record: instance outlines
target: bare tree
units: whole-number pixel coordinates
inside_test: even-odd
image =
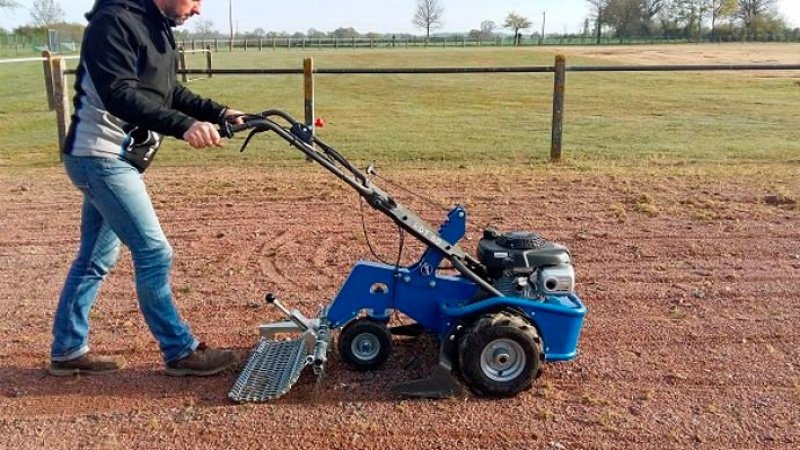
[[[34,0],[30,10],[30,13],[34,24],[38,26],[47,27],[60,22],[63,22],[65,14],[63,10],[55,0]]]
[[[198,19],[194,24],[194,29],[196,34],[199,35],[202,40],[206,39],[217,34],[213,21],[210,19]]]
[[[640,0],[640,5],[643,24],[648,34],[652,32],[654,19],[666,6],[669,0]]]
[[[605,22],[605,18],[604,16],[607,10],[609,0],[586,0],[590,4],[591,18],[595,20],[595,25],[596,43],[599,44],[601,43],[602,31],[602,27]]]
[[[521,39],[520,30],[526,29],[532,27],[532,22],[526,18],[513,12],[511,12],[506,18],[504,23],[504,27],[513,30],[514,34],[514,45],[520,45]]]
[[[490,20],[485,20],[480,23],[480,29],[474,29],[470,30],[469,34],[470,38],[480,41],[490,39],[493,37],[496,26],[495,22]]]
[[[431,30],[440,28],[443,24],[444,7],[441,4],[439,0],[417,0],[417,6],[412,22],[416,27],[426,29],[426,43],[430,38]]]
[[[11,9],[19,7],[20,5],[17,1],[13,0],[0,0],[0,9]]]
[[[483,37],[487,39],[492,38],[496,29],[496,25],[494,21],[489,20],[485,20],[480,23],[480,30]]]

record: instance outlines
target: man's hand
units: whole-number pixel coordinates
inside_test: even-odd
[[[208,147],[213,145],[220,147],[222,146],[221,138],[216,126],[207,122],[196,121],[192,125],[183,135],[183,139],[189,143],[194,148],[199,149]]]
[[[234,124],[240,124],[244,123],[244,119],[245,113],[241,111],[229,108],[224,111],[223,117],[227,118],[231,118],[229,121]]]
[[[213,145],[219,147],[223,146],[217,127],[212,123],[196,121],[184,134],[182,138],[186,141],[194,148],[198,149],[208,147]],[[235,109],[227,108],[223,114],[224,119],[230,117],[230,122],[236,124],[240,124],[244,123],[244,119],[245,113]]]

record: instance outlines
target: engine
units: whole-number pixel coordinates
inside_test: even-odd
[[[477,252],[479,261],[486,267],[490,281],[499,291],[508,296],[536,299],[548,295],[562,295],[574,292],[575,276],[569,251],[565,246],[549,241],[534,233],[514,231],[501,234],[492,229],[487,229],[479,242]]]

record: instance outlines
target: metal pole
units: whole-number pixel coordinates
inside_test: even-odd
[[[313,131],[315,115],[314,106],[314,72],[313,57],[306,57],[303,64],[304,72],[304,102],[305,122]]]
[[[550,162],[557,162],[561,160],[562,150],[563,117],[564,113],[564,101],[566,74],[565,56],[560,54],[555,57],[553,105],[552,133]]]
[[[542,45],[544,42],[545,31],[546,15],[546,11],[543,11],[542,28],[542,29],[539,41],[539,45]]]
[[[232,14],[232,0],[229,0],[229,12],[229,26],[230,34],[229,38],[230,38],[229,42],[233,43],[232,42],[234,38],[233,15]],[[232,43],[230,47],[232,48]]]

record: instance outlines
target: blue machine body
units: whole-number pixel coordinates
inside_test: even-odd
[[[428,330],[437,334],[440,339],[445,339],[459,322],[492,310],[511,308],[523,312],[527,318],[538,330],[544,345],[545,359],[549,361],[569,360],[577,356],[577,346],[584,317],[587,311],[580,298],[574,294],[544,296],[541,300],[506,296],[481,297],[478,284],[460,275],[439,274],[437,270],[444,256],[441,251],[433,247],[428,247],[417,262],[407,268],[369,261],[360,261],[356,263],[335,297],[328,307],[325,315],[333,328],[342,327],[364,312],[371,318],[387,322],[391,313],[395,310],[400,311]],[[439,235],[451,245],[455,245],[465,234],[467,215],[463,207],[457,206],[448,213],[447,220],[440,226]]]

